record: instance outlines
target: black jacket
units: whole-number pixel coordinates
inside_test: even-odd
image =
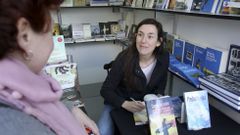
[[[139,65],[139,61],[135,63],[135,68],[133,71],[137,79],[135,84],[137,90],[129,90],[124,82],[124,72],[123,70],[124,66],[124,62],[126,58],[126,50],[122,52],[121,52],[114,61],[112,65],[112,67],[105,81],[104,82],[100,92],[101,92],[101,94],[104,98],[105,99],[105,103],[109,104],[115,107],[116,108],[120,108],[122,104],[125,100],[130,100],[130,97],[135,98],[133,99],[143,101],[144,96],[147,94],[164,94],[164,90],[166,85],[168,68],[169,62],[169,54],[166,52],[157,55],[157,61],[150,80],[148,84],[145,76]]]

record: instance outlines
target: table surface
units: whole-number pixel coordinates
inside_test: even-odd
[[[211,128],[204,129],[196,131],[191,131],[187,129],[187,124],[185,123],[181,124],[177,122],[178,134],[181,135],[240,135],[240,124],[239,124],[228,117],[216,109],[214,107],[210,106],[211,126]],[[111,114],[112,118],[121,135],[149,135],[149,129],[148,125],[142,126],[136,126],[135,127],[133,118],[132,113],[129,112],[123,109],[116,109],[111,112]]]

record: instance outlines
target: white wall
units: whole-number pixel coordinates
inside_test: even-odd
[[[73,57],[73,61],[77,63],[78,67],[78,72],[80,85],[94,83],[98,82],[102,82],[105,80],[107,73],[108,72],[103,69],[103,65],[110,62],[110,61],[114,60],[114,59],[118,53],[122,50],[120,45],[115,44],[114,45],[112,41],[109,41],[105,42],[92,42],[84,43],[70,44],[66,45],[67,53],[67,54],[71,54]]]
[[[87,23],[102,22],[113,21],[117,21],[121,18],[121,14],[119,13],[114,13],[112,12],[112,8],[61,8],[60,12],[61,12],[62,21],[63,25],[65,23],[69,24],[70,23]]]
[[[177,34],[182,38],[207,47],[216,47],[224,49],[229,49],[230,44],[236,44],[240,45],[240,26],[239,28],[240,22],[237,20],[230,20],[220,19],[201,17],[192,16],[180,15],[175,15],[167,13],[158,13],[157,18],[163,24],[163,28],[168,32]]]

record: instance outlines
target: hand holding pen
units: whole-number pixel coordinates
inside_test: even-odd
[[[145,107],[144,103],[140,101],[137,101],[132,98],[129,98],[133,101],[125,101],[122,105],[123,108],[129,111],[135,113],[133,112],[138,112],[143,110]]]

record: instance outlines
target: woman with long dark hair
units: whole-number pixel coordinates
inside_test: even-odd
[[[163,31],[162,26],[159,22],[154,19],[149,18],[142,21],[137,25],[135,32],[133,43],[127,49],[120,53],[114,61],[111,69],[101,89],[101,94],[105,100],[105,104],[103,112],[101,116],[98,124],[101,135],[112,135],[114,131],[114,128],[112,120],[110,116],[110,111],[113,109],[123,109],[133,113],[136,112],[142,111],[145,107],[144,103],[142,102],[145,95],[148,94],[159,94],[164,95],[164,91],[167,80],[167,72],[169,61],[169,54],[163,50]],[[132,101],[131,99],[135,99],[137,101]]]

